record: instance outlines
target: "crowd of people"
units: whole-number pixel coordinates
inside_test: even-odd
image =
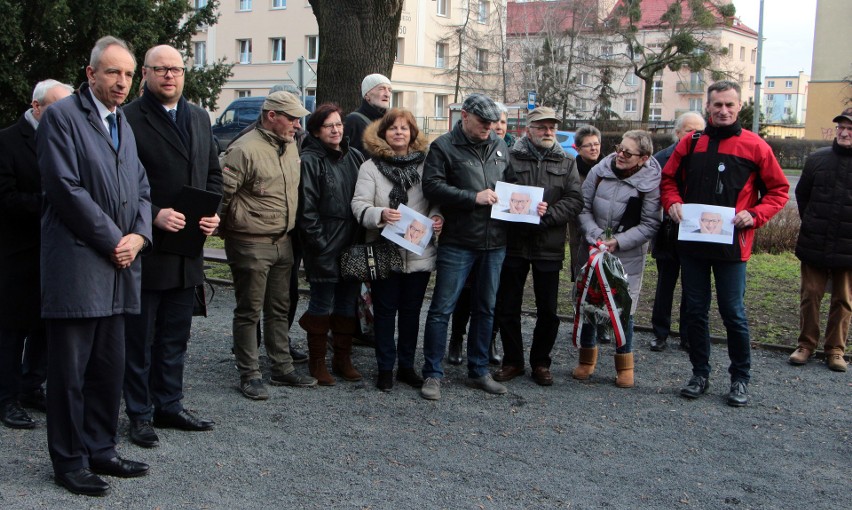
[[[678,277],[682,280],[681,345],[688,351],[693,373],[679,393],[698,399],[709,387],[711,274],[727,336],[730,380],[729,406],[747,405],[750,375],[750,337],[744,304],[746,267],[755,231],[787,203],[789,184],[768,144],[739,124],[740,87],[726,80],[708,87],[706,117],[694,112],[677,119],[675,144],[655,154],[649,132],[628,130],[610,154],[604,156],[601,131],[590,125],[576,129],[574,159],[555,141],[560,119],[547,105],[532,109],[518,138],[507,132],[507,108],[483,94],[466,97],[458,123],[430,144],[409,110],[390,107],[392,83],[380,73],[363,78],[361,108],[347,115],[333,103],[320,104],[310,116],[296,95],[279,89],[266,96],[258,122],[218,155],[206,112],[183,98],[185,63],[176,48],[156,45],[144,56],[142,95],[123,108],[138,65],[125,42],[108,36],[97,41],[79,89],[49,79],[36,85],[30,110],[0,134],[0,414],[4,426],[27,429],[37,425],[24,407],[46,411],[48,442],[56,483],[75,493],[100,497],[111,487],[100,475],[131,477],[147,475],[148,466],[117,455],[119,405],[124,397],[131,442],[146,448],[158,447],[157,427],[204,432],[216,424],[182,407],[184,358],[203,273],[202,246],[205,236],[221,235],[234,283],[233,348],[241,393],[251,400],[270,397],[258,360],[261,341],[269,361],[269,384],[307,388],[363,379],[352,360],[360,282],[345,277],[340,255],[358,243],[380,248],[383,228],[399,228],[405,241],[422,249],[391,243],[401,262],[387,277],[369,281],[375,324],[376,388],[392,392],[394,380],[419,389],[423,399],[440,400],[445,362],[462,363],[462,336],[467,335],[467,385],[491,394],[507,394],[506,383],[527,373],[541,386],[552,386],[551,353],[558,336],[557,298],[571,293],[558,285],[568,249],[572,281],[586,277],[590,251],[619,259],[631,298],[615,334],[616,386],[634,387],[633,321],[650,246],[660,268],[654,299],[652,351],[664,350],[671,331],[672,294]],[[852,220],[845,178],[852,160],[852,108],[838,116],[835,144],[810,156],[796,192],[803,228],[796,254],[802,261],[802,334],[789,363],[802,366],[812,357],[819,343],[819,305],[829,280],[833,286],[824,351],[829,369],[845,372],[844,352],[850,318],[852,243],[841,227]],[[595,372],[599,343],[609,343],[613,324],[594,320],[581,329],[575,379],[586,380]],[[298,323],[308,336],[308,376],[295,367],[304,357],[289,344],[298,270],[302,257],[311,296]],[[492,207],[510,202],[495,191],[499,182],[543,191],[537,204],[526,192],[519,212],[535,221],[508,222],[492,216]],[[733,243],[675,240],[663,246],[661,234],[689,220],[715,224],[713,234],[731,231]],[[520,327],[522,296],[531,270],[537,318],[528,354]],[[423,333],[423,366],[415,367],[421,309],[432,274],[435,282]],[[717,211],[693,219],[685,213],[693,203],[733,211],[726,226]],[[206,209],[186,198],[200,190],[220,205]],[[403,225],[402,205],[420,218]],[[504,351],[501,359],[494,346],[498,335]]]

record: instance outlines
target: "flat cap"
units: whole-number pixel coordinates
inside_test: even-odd
[[[277,91],[268,95],[265,100],[262,107],[263,111],[273,111],[282,112],[294,117],[303,117],[311,113],[304,108],[297,96],[289,92],[283,91]]]
[[[488,96],[481,94],[472,94],[467,97],[462,106],[462,110],[472,113],[480,117],[484,120],[491,122],[498,122],[503,114],[497,104]]]

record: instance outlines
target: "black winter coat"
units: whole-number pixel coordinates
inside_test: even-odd
[[[354,148],[364,155],[371,156],[364,148],[363,139],[364,132],[369,124],[383,117],[386,112],[371,105],[363,98],[362,103],[358,110],[347,115],[344,120],[344,137],[348,139],[350,148]],[[366,117],[370,121],[367,121],[362,117]]]
[[[459,246],[466,249],[494,249],[506,246],[506,222],[490,219],[492,206],[476,204],[476,193],[486,189],[495,189],[496,181],[515,182],[515,177],[509,162],[508,149],[504,141],[491,132],[489,140],[484,143],[484,159],[478,151],[479,144],[475,145],[463,135],[460,120],[452,131],[439,137],[432,143],[424,165],[423,180],[423,193],[431,204],[439,206],[444,217],[444,224],[439,239],[439,243]]]
[[[510,162],[518,184],[544,188],[543,201],[549,205],[539,225],[522,223],[510,224],[508,228],[507,256],[521,257],[530,260],[564,260],[566,237],[566,224],[575,221],[583,206],[579,175],[574,158],[566,154],[558,144],[540,161],[527,149],[528,140],[525,136],[516,142],[510,151]]]
[[[795,191],[799,214],[802,221],[795,253],[800,260],[811,265],[828,269],[852,269],[852,149],[841,148],[836,141],[831,148],[823,148],[811,154],[807,159],[800,179]]]
[[[18,122],[0,132],[0,327],[17,329],[28,329],[36,326],[40,321],[39,254],[40,248],[41,184],[36,154],[35,143],[35,131],[25,117],[21,116]]]
[[[302,242],[306,275],[309,282],[337,282],[339,278],[339,256],[346,248],[355,243],[359,227],[350,205],[353,197],[359,169],[365,159],[360,152],[349,147],[346,138],[341,144],[341,150],[337,151],[327,148],[320,140],[309,134],[303,142],[301,156],[300,211],[297,222]]]

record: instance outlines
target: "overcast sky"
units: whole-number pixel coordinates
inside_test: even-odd
[[[816,0],[764,0],[764,37],[762,65],[763,69],[762,76],[773,76],[796,75],[800,70],[810,75],[813,46]],[[758,32],[760,0],[734,0],[737,14],[746,25]],[[842,40],[848,35],[838,35]]]

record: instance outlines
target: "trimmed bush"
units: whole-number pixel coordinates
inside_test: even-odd
[[[753,253],[767,253],[776,254],[794,251],[796,244],[801,223],[796,204],[791,201],[765,225],[755,231],[755,237],[753,247]]]

